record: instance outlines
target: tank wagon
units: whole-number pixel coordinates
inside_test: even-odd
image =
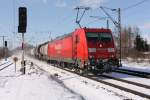
[[[51,41],[45,43],[35,48],[35,56],[41,59],[44,59],[52,63],[65,67],[71,68],[82,71],[91,71],[95,73],[111,72],[112,69],[117,67],[119,66],[119,62],[116,56],[116,49],[112,34],[111,30],[109,29],[104,29],[84,28],[81,28],[77,29],[73,32],[57,38]]]

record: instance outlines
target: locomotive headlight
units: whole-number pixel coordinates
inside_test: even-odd
[[[112,55],[110,57],[114,58],[116,56]]]
[[[99,60],[99,59],[96,60],[98,64]]]
[[[92,59],[92,56],[90,54],[89,58]]]
[[[90,60],[91,59],[95,57],[92,55],[89,56]]]
[[[115,49],[113,48],[108,48],[108,52],[115,52]]]

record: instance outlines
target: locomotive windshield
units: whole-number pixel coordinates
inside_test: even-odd
[[[90,41],[96,41],[107,42],[111,42],[112,38],[112,37],[110,33],[89,33],[89,32],[85,35],[87,36],[87,40]]]

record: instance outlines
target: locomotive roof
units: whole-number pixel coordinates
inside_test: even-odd
[[[72,33],[74,32],[68,33],[68,34],[64,34],[64,35],[56,37],[54,40],[51,40],[54,41],[54,40],[60,40],[60,39],[63,39],[65,37],[71,36]],[[51,41],[50,42],[51,42]]]
[[[110,31],[108,32],[112,31],[110,29],[100,28],[88,28],[84,27],[86,28],[78,28],[80,29],[84,29],[86,31],[100,31],[98,30],[104,31],[108,31],[106,32]],[[73,32],[70,33],[66,34],[65,34],[61,36],[56,37],[54,40],[56,39],[60,39],[71,35]],[[77,28],[77,30],[78,30],[78,29]]]
[[[82,30],[82,29],[86,31],[86,32],[89,31],[90,32],[95,31],[99,31],[100,30],[106,32],[111,32],[111,30],[110,29],[102,28],[89,28],[83,27],[85,28],[79,28],[75,30]],[[72,33],[65,34],[61,36],[59,36],[54,39],[50,41],[48,41],[40,45],[41,46],[49,43],[50,42],[57,40],[60,40],[66,37],[71,36],[71,34],[74,32],[70,32]]]
[[[102,28],[85,28],[87,27],[83,28],[84,30],[89,32],[92,31],[100,31],[107,32],[111,32],[111,30],[110,29]]]

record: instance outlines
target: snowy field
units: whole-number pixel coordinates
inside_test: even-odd
[[[0,100],[82,100],[83,97],[78,94],[75,93],[66,88],[53,79],[52,77],[47,75],[42,72],[32,68],[30,69],[28,65],[27,67],[28,69],[26,75],[21,75],[21,74],[18,70],[16,74],[14,70],[14,65],[13,65],[8,68],[0,72]],[[1,63],[4,63],[6,61],[1,61]],[[17,67],[20,67],[19,63],[18,65],[17,63]]]
[[[138,71],[145,72],[149,72],[150,74],[150,63],[146,62],[139,63],[135,62],[134,63],[132,59],[127,59],[129,60],[123,60],[122,63],[123,66],[119,68],[122,69],[128,69]],[[147,79],[134,76],[125,74],[122,74],[113,72],[110,74],[105,74],[108,75],[120,78],[131,81],[144,84],[147,85],[149,85],[150,87],[150,78],[149,80]]]
[[[129,69],[137,71],[149,72],[150,74],[150,62],[145,62],[147,61],[143,62],[139,62],[141,63],[135,62],[133,62],[132,59],[126,59],[128,60],[123,60],[122,65],[123,63],[123,67],[121,68],[128,69]]]
[[[22,75],[19,71],[20,67],[20,60],[21,56],[22,55],[19,54],[15,55],[16,56],[20,59],[19,60],[17,64],[17,71],[15,74],[14,65],[14,64],[0,72],[0,100],[122,100],[127,99],[142,100],[146,100],[146,99],[118,89],[99,83],[79,76],[62,70],[57,68],[50,65],[45,62],[26,56],[25,59],[29,60],[35,63],[37,65],[35,66],[31,67],[29,62],[28,62],[26,75]],[[37,66],[45,70],[47,70],[46,72],[38,69],[37,70]],[[14,62],[12,60],[13,56],[8,59],[10,62]],[[7,61],[1,59],[0,64],[1,64]]]

